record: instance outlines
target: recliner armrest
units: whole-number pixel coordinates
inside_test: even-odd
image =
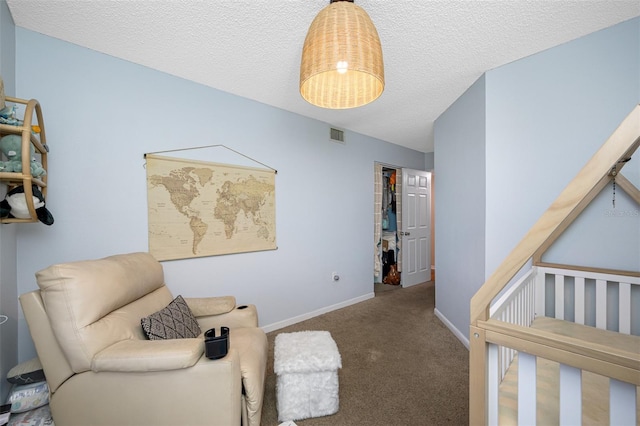
[[[216,328],[218,329],[223,326],[231,328],[258,327],[258,315],[255,305],[242,305],[224,314],[203,316],[196,316],[201,329],[204,332],[211,328]]]
[[[91,369],[95,372],[107,371],[116,372],[142,372],[172,370],[185,368],[193,366],[202,357],[204,350],[202,338],[190,338],[188,339],[151,340],[127,340],[121,341],[99,352],[92,360]]]
[[[185,301],[195,317],[224,314],[233,310],[236,306],[236,300],[234,296],[223,296],[221,297],[210,297],[188,298],[184,298]]]

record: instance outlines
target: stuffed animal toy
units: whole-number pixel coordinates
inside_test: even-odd
[[[13,189],[7,193],[5,199],[0,204],[0,218],[22,218],[24,219],[31,218],[28,208],[24,192],[24,186],[20,185]],[[46,225],[52,225],[54,222],[54,218],[46,207],[44,197],[42,193],[36,185],[32,185],[33,201],[38,220]]]
[[[6,161],[0,161],[0,172],[22,172],[22,153],[21,148],[22,140],[20,136],[16,135],[8,135],[0,138],[0,150],[8,160]],[[43,168],[41,163],[37,162],[34,156],[35,152],[33,145],[31,145],[31,160],[30,165],[31,175],[34,177],[39,177],[46,174],[46,170]]]
[[[18,111],[17,105],[10,106],[6,104],[0,111],[0,124],[4,124],[16,126],[23,126],[23,120],[19,120],[16,116]]]

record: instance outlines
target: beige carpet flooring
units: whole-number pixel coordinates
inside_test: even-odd
[[[339,387],[340,409],[335,415],[295,421],[298,426],[378,426],[468,425],[468,350],[442,323],[434,314],[435,287],[432,281],[411,287],[377,292],[375,298],[269,333],[268,338],[270,347],[262,417],[262,426],[278,426],[275,391],[276,377],[273,371],[273,345],[275,337],[279,333],[309,330],[326,330],[330,332],[340,351],[343,367],[339,371]]]

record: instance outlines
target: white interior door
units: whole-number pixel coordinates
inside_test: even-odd
[[[402,228],[399,232],[399,236],[402,240],[401,247],[403,251],[401,282],[403,288],[428,281],[431,275],[430,252],[430,184],[431,175],[429,172],[402,168]]]

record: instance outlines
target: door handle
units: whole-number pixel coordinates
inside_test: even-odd
[[[402,232],[401,230],[400,235],[403,236],[410,236],[410,232]]]

